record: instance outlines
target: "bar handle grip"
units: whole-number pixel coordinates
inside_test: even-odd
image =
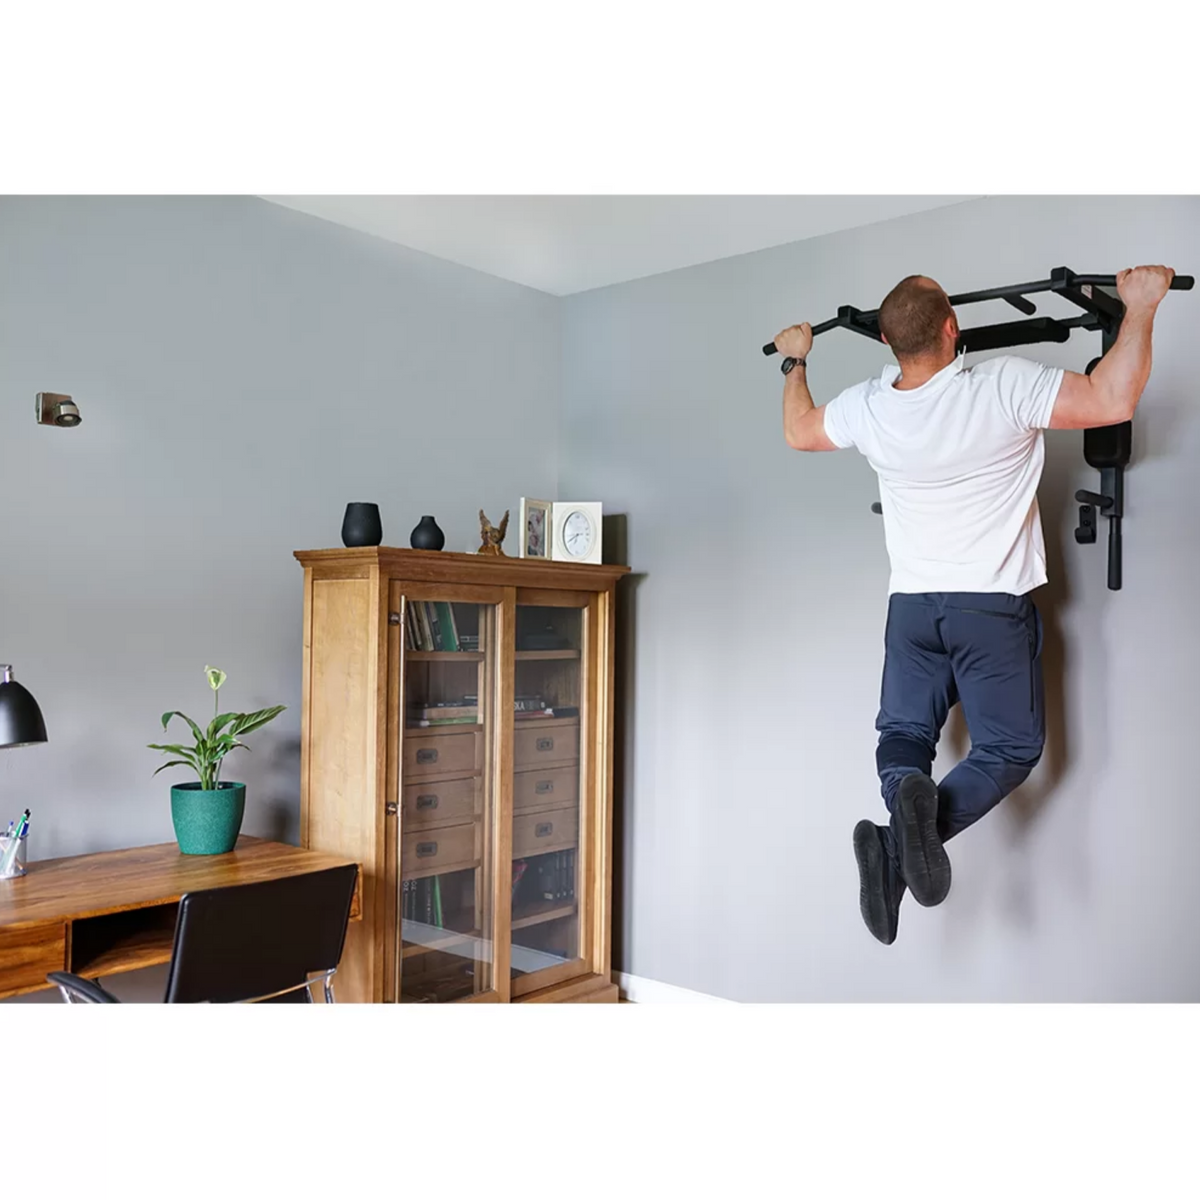
[[[1122,552],[1121,517],[1113,517],[1109,523],[1108,554],[1108,576],[1107,585],[1110,590],[1122,590]]]
[[[1080,285],[1091,285],[1114,288],[1117,286],[1117,277],[1113,275],[1077,275],[1072,277],[1075,284]],[[1169,290],[1193,290],[1195,281],[1193,276],[1176,274],[1169,286]]]
[[[777,353],[777,347],[773,341],[763,345],[762,352],[766,357]]]

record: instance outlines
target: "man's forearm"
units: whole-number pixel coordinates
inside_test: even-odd
[[[783,398],[783,420],[785,437],[789,446],[793,448],[803,448],[803,439],[801,425],[802,419],[814,409],[815,405],[806,381],[806,368],[798,363],[785,378]]]
[[[1103,357],[1092,373],[1091,382],[1113,424],[1130,418],[1150,377],[1152,354],[1152,334],[1155,309],[1133,309],[1126,312],[1115,344]]]

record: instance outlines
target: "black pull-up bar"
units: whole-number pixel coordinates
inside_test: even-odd
[[[1077,275],[1066,267],[1055,268],[1047,280],[983,290],[948,297],[952,306],[1001,299],[1027,318],[960,331],[959,350],[978,351],[1049,342],[1066,342],[1075,328],[1102,332],[1102,356],[1115,344],[1125,309],[1119,298],[1104,290],[1117,287],[1115,275]],[[1080,544],[1095,543],[1097,513],[1109,520],[1108,553],[1108,588],[1118,591],[1122,585],[1122,530],[1125,468],[1131,460],[1132,424],[1128,420],[1117,425],[1091,428],[1084,431],[1084,451],[1087,464],[1101,472],[1101,491],[1078,490],[1075,497],[1080,506],[1080,523],[1074,534]],[[813,327],[814,336],[839,326],[881,342],[877,310],[867,312],[843,305],[835,318]],[[1082,310],[1079,315],[1067,318],[1038,317],[1036,306],[1026,296],[1053,291]],[[1191,290],[1195,285],[1193,276],[1175,275],[1169,290]],[[778,353],[773,341],[761,347],[765,356]],[[1086,367],[1089,375],[1102,359],[1096,358]],[[882,514],[882,505],[877,501],[870,506],[874,513]]]
[[[1073,327],[1095,330],[1120,319],[1124,309],[1119,299],[1093,289],[1116,287],[1116,275],[1077,275],[1064,266],[1053,270],[1049,279],[960,294],[948,298],[953,307],[1001,298],[1031,319],[961,330],[960,348],[971,352],[1046,342],[1066,342]],[[836,317],[812,327],[814,337],[835,328],[846,328],[880,342],[877,310],[863,311],[851,306],[840,306]],[[1027,296],[1046,292],[1061,294],[1084,310],[1080,316],[1064,319],[1034,316],[1037,307]],[[1170,290],[1191,290],[1195,284],[1192,276],[1175,275],[1170,285]],[[764,356],[778,353],[773,341],[762,346]]]

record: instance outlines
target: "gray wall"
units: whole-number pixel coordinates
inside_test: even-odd
[[[1200,902],[1200,789],[1189,758],[1200,722],[1198,592],[1200,409],[1197,399],[1199,293],[1171,295],[1159,311],[1153,376],[1135,427],[1135,461],[1128,474],[1124,591],[1106,592],[1104,547],[1075,545],[1073,489],[1098,483],[1082,461],[1080,433],[1051,433],[1042,498],[1054,582],[1037,595],[1047,621],[1049,748],[1030,784],[952,845],[955,886],[943,907],[927,911],[906,900],[896,945],[882,948],[861,927],[849,833],[860,816],[883,817],[872,760],[888,571],[872,471],[854,452],[802,456],[786,449],[780,430],[780,374],[757,349],[786,323],[831,317],[840,303],[872,308],[902,275],[923,271],[955,291],[1043,277],[1057,264],[1095,272],[1159,260],[1193,273],[1200,265],[1200,202],[1195,199],[1007,198],[979,201],[570,297],[563,306],[563,403],[560,496],[602,497],[608,510],[628,513],[628,560],[635,568],[624,627],[618,966],[637,975],[740,1000],[1200,1000],[1200,944],[1192,930]],[[819,402],[883,367],[886,349],[838,331],[818,339],[808,374]],[[1031,349],[1042,360],[1081,370],[1098,348],[1098,335],[1076,334],[1069,345]],[[966,735],[956,714],[937,767],[941,773],[961,755]],[[994,316],[981,305],[966,324]]]
[[[292,550],[339,545],[342,512],[350,499],[380,503],[386,544],[404,545],[421,514],[435,514],[455,551],[477,545],[479,507],[496,519],[523,494],[551,494],[556,479],[559,302],[549,296],[250,198],[0,198],[0,661],[9,661],[43,707],[51,740],[47,746],[0,753],[0,812],[5,822],[27,803],[33,811],[30,857],[41,858],[172,839],[168,785],[182,770],[151,778],[162,711],[211,712],[204,665],[228,671],[222,707],[290,706],[225,773],[248,782],[246,831],[294,840],[298,834],[302,572]],[[38,390],[72,393],[84,422],[74,431],[37,427],[32,414]]]

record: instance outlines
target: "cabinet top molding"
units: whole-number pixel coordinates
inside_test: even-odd
[[[390,577],[412,581],[443,581],[449,572],[462,582],[524,587],[550,586],[605,589],[631,570],[623,565],[569,563],[545,559],[528,559],[439,551],[415,550],[395,547],[375,546],[294,551],[294,557],[307,569],[319,568],[335,572],[346,569],[356,573],[375,566]]]

